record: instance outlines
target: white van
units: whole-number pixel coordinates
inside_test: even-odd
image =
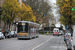
[[[60,36],[59,35],[59,28],[54,28],[53,31],[53,36],[56,35]]]

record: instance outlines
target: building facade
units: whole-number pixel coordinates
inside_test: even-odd
[[[3,0],[0,0],[0,10],[1,8],[1,4],[2,2],[1,1]],[[1,17],[0,18],[0,28],[1,26]],[[1,12],[1,9],[0,11]],[[1,16],[1,14],[0,15]]]
[[[17,3],[18,1],[21,7],[22,4],[22,0],[17,0]]]
[[[1,12],[1,7],[3,3],[4,0],[0,0],[0,28],[3,29],[4,24],[1,19],[1,14],[2,10]]]

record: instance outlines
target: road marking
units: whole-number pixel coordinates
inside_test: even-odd
[[[53,38],[52,36],[51,38],[44,42],[38,45],[31,50],[34,50],[39,47],[41,46]]]

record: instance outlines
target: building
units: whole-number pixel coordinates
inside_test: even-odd
[[[0,7],[1,5],[1,0],[0,1]]]
[[[0,1],[0,10],[1,8],[1,4],[2,6],[1,2],[2,4],[1,0]],[[0,18],[0,28],[1,26],[1,16]],[[1,9],[0,11],[1,13]]]
[[[17,0],[19,3],[21,7],[22,4],[22,0]]]
[[[0,0],[0,7],[1,7],[4,0]]]
[[[0,0],[0,27],[1,29],[4,25],[4,24],[1,19],[1,11],[2,13],[1,8],[2,4],[4,0]]]

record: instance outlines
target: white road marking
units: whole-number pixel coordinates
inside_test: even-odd
[[[36,50],[35,49],[41,46],[53,38],[52,36],[51,38],[44,42],[33,48],[32,50]]]

